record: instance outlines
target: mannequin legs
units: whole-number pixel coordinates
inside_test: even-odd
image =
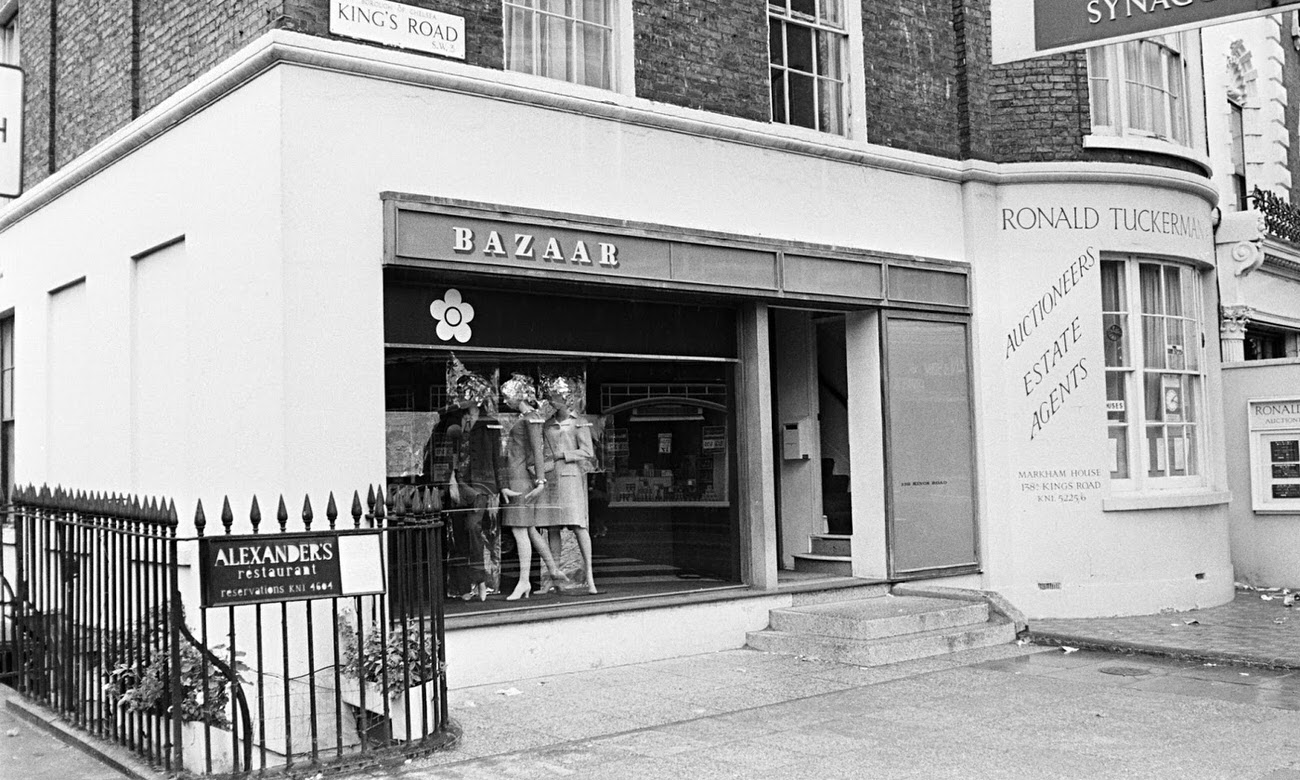
[[[591,541],[589,530],[583,527],[562,526],[548,528],[550,553],[553,558],[558,559],[561,553],[561,533],[564,527],[568,527],[574,532],[583,560],[588,593],[593,595],[599,593],[595,586],[592,562]]]
[[[594,576],[592,563],[591,540],[590,534],[588,529],[584,527],[579,527],[574,530],[584,562],[588,594],[598,594],[594,581]]]
[[[532,547],[529,532],[534,529],[523,527],[511,527],[518,555],[519,565],[519,578],[516,586],[511,594],[505,598],[508,602],[528,597],[531,593],[530,576],[531,571]]]
[[[559,552],[553,552],[552,546],[544,539],[538,529],[534,527],[526,528],[532,542],[532,546],[537,549],[539,556],[545,565],[553,580],[558,580],[562,582],[568,582],[568,577],[558,567],[555,556]],[[558,546],[553,549],[558,551]]]

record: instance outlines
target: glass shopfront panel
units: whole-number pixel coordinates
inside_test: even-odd
[[[386,359],[388,482],[390,492],[431,492],[447,520],[447,586],[451,611],[571,604],[570,596],[593,599],[651,595],[735,584],[739,579],[734,413],[734,362],[728,355],[667,356],[667,349],[684,350],[687,335],[704,326],[712,330],[688,342],[724,352],[735,348],[735,316],[729,309],[631,301],[607,301],[459,288],[450,305],[473,311],[466,342],[416,344],[414,340],[438,341],[436,312],[446,316],[447,288],[404,286],[387,293],[389,325],[409,318],[406,327],[388,328]],[[627,357],[615,353],[619,333],[634,345]],[[541,333],[550,332],[555,352],[546,354]],[[582,302],[581,324],[566,314]],[[503,343],[513,338],[522,344],[515,352]],[[520,327],[535,316],[537,327]]]

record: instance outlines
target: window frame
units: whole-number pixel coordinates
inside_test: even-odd
[[[634,65],[632,58],[631,0],[604,0],[607,17],[606,23],[588,21],[579,15],[582,0],[565,0],[565,12],[558,13],[542,8],[540,0],[502,0],[503,68],[507,72],[534,76],[555,82],[587,88],[630,94],[634,92]],[[579,26],[603,28],[607,33],[605,40],[607,52],[604,58],[605,84],[590,84],[575,78],[583,63],[579,48],[572,45],[573,41],[579,38]],[[536,33],[541,16],[562,19],[566,26],[565,49],[566,74],[564,78],[540,72],[545,58],[542,54],[542,35]],[[534,31],[530,41],[529,69],[512,68],[511,53],[512,11],[528,15],[529,23]]]
[[[1117,493],[1198,489],[1209,486],[1209,418],[1207,414],[1208,380],[1202,272],[1195,265],[1154,257],[1127,253],[1102,255],[1102,297],[1103,335],[1107,345],[1104,361],[1107,439],[1116,450],[1116,469],[1110,470],[1110,488]],[[1169,434],[1171,426],[1190,433],[1188,448],[1183,454],[1186,474],[1172,475],[1175,455]],[[1144,268],[1158,268],[1159,310],[1144,308],[1142,282]],[[1148,321],[1158,322],[1160,341],[1167,348],[1160,365],[1153,365],[1148,349]],[[1107,301],[1106,268],[1113,263],[1123,270],[1115,308]],[[1175,269],[1179,275],[1178,290],[1183,310],[1170,312],[1166,269]],[[1149,410],[1149,379],[1158,381],[1158,418]],[[1173,388],[1176,384],[1180,408],[1171,412],[1162,394]],[[1164,433],[1154,437],[1162,451],[1153,458],[1149,445],[1152,431]],[[1182,344],[1172,343],[1170,324],[1182,323],[1177,332]],[[1127,359],[1119,360],[1111,355],[1111,343]],[[1123,398],[1113,398],[1117,376]],[[1124,402],[1122,409],[1113,405],[1116,399]],[[1182,366],[1173,366],[1176,354]],[[1168,419],[1174,413],[1181,419]]]
[[[20,50],[21,43],[19,21],[19,5],[17,0],[0,0],[0,65],[7,65],[20,66]]]
[[[12,312],[0,317],[0,496],[8,497],[14,483],[14,436],[15,420],[14,409],[15,345],[14,334],[15,320]]]
[[[769,34],[769,115],[771,123],[802,128],[839,137],[851,138],[855,113],[850,85],[855,70],[853,66],[850,4],[840,0],[805,0],[813,5],[813,14],[795,11],[793,0],[767,0]],[[813,126],[790,122],[790,72],[813,78]],[[813,44],[811,54],[814,61],[810,71],[792,67],[789,54],[789,29],[791,25],[809,30]],[[839,111],[834,120],[837,125],[834,129],[823,125],[821,85],[824,81],[837,84]],[[834,36],[839,42],[837,61],[832,72],[820,73],[823,69],[817,59],[822,48],[819,43],[818,35]],[[773,48],[772,25],[780,23],[782,48],[779,62]],[[777,71],[781,74],[780,84],[783,104],[779,119],[776,99]],[[832,6],[838,13],[838,26],[831,20],[827,10]]]
[[[1200,84],[1198,77],[1199,50],[1193,37],[1180,32],[1091,48],[1086,57],[1091,135],[1085,138],[1085,147],[1120,147],[1205,156],[1198,151],[1203,144],[1203,133],[1199,127],[1202,104],[1197,100]],[[1161,54],[1169,53],[1176,59],[1181,77],[1177,95],[1170,87],[1168,60],[1160,58],[1161,83],[1152,84],[1135,77],[1125,54],[1127,50],[1148,51],[1151,46],[1158,47]],[[1162,101],[1161,121],[1165,129],[1141,127],[1130,114],[1133,101],[1130,96],[1133,89],[1144,90],[1138,96],[1147,95],[1152,89],[1168,98]],[[1140,52],[1135,59],[1136,63],[1146,63]],[[1181,128],[1181,133],[1174,132],[1174,127]]]

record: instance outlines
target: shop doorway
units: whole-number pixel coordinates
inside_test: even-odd
[[[775,466],[779,570],[817,575],[848,575],[852,574],[853,512],[851,437],[851,406],[845,313],[773,308],[770,322]]]

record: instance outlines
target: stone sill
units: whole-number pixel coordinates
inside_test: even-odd
[[[1155,491],[1136,493],[1129,495],[1113,495],[1102,500],[1102,512],[1127,511],[1224,505],[1232,501],[1231,491],[1197,490],[1195,491],[1173,491],[1165,492]]]

